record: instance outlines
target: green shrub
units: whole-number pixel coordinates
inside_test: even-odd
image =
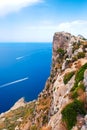
[[[72,128],[76,123],[76,118],[78,114],[86,115],[84,114],[86,114],[83,106],[84,106],[82,102],[78,100],[75,99],[72,103],[69,104],[63,109],[61,113],[62,113],[62,118],[64,122],[65,120],[67,127],[67,129],[69,130],[73,129]]]
[[[75,77],[75,81],[78,83],[84,79],[84,73],[87,68],[87,63],[85,63],[78,71]]]
[[[81,83],[79,84],[77,89],[83,89],[81,90],[85,91],[85,88],[83,82],[79,82]]]
[[[63,48],[59,48],[58,47],[57,52],[60,56],[64,56],[65,52],[66,54],[65,50],[61,49]]]
[[[79,49],[80,44],[76,42],[74,42],[73,45],[72,52],[74,53],[75,50]]]
[[[87,68],[87,63],[83,65],[77,72],[75,76],[75,81],[74,85],[71,90],[72,94],[72,98],[77,98],[78,96],[78,92],[76,92],[80,89],[83,89],[81,90],[85,91],[85,88],[83,82],[82,82],[84,78],[84,73]]]
[[[83,82],[78,83],[80,84],[74,84],[74,87],[71,89],[72,93],[72,98],[74,98],[74,99],[78,97],[78,90],[81,89],[84,91],[85,91],[85,88]]]
[[[64,84],[67,84],[68,82],[72,77],[75,73],[73,70],[72,72],[70,72],[64,75],[64,79],[63,80]]]
[[[83,52],[78,52],[77,57],[79,58],[77,59],[84,58],[85,57],[85,53]]]
[[[48,123],[48,116],[47,115],[43,115],[43,119],[42,124],[44,125]]]
[[[71,91],[73,91],[78,87],[78,83],[76,82],[75,82],[73,87],[72,87]]]
[[[72,62],[74,62],[78,60],[78,57],[77,56],[73,56],[72,58]]]
[[[75,99],[79,96],[78,95],[77,91],[73,91],[72,96],[73,99]]]

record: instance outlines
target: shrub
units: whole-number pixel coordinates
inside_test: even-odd
[[[78,57],[77,56],[73,56],[72,58],[72,62],[79,60],[78,59]]]
[[[63,57],[66,52],[64,52],[66,51],[61,48],[59,48],[58,47],[57,52],[60,56],[61,57]]]
[[[77,89],[83,89],[81,90],[85,91],[85,88],[83,82],[79,82],[81,83],[79,84]]]
[[[75,81],[78,83],[84,79],[84,73],[87,68],[87,63],[85,63],[78,71],[75,77]]]
[[[78,52],[77,57],[79,58],[77,59],[84,58],[85,57],[85,53],[83,52]]]
[[[63,122],[64,120],[67,126],[68,130],[71,130],[72,128],[76,123],[76,118],[78,114],[80,114],[85,115],[86,113],[84,109],[83,104],[81,101],[75,99],[72,103],[69,104],[63,109],[61,113],[62,113],[62,116]]]
[[[75,99],[76,98],[78,97],[78,93],[79,92],[75,91],[73,92],[71,97]]]
[[[47,115],[43,115],[43,119],[42,124],[44,125],[48,123],[48,116]]]
[[[73,87],[72,87],[71,91],[73,91],[78,87],[78,83],[76,82],[75,82]]]
[[[74,51],[78,49],[80,45],[79,43],[75,42],[74,41],[72,51],[74,54]]]
[[[74,87],[71,89],[72,93],[72,98],[74,98],[74,99],[78,97],[78,90],[80,89],[84,91],[85,91],[85,88],[83,82],[80,82],[78,86],[78,84],[74,84]]]
[[[78,96],[78,90],[81,89],[84,91],[85,91],[85,88],[83,82],[82,82],[84,78],[84,73],[87,68],[87,63],[83,65],[77,72],[75,76],[75,81],[74,85],[71,90],[72,94],[72,98],[77,98]]]
[[[64,75],[64,79],[63,80],[64,84],[67,84],[68,82],[72,77],[75,73],[73,70],[72,72],[70,72]]]

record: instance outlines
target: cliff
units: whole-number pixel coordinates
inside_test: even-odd
[[[87,130],[87,41],[84,37],[80,35],[76,37],[76,36],[71,35],[70,33],[60,32],[59,33],[55,33],[53,39],[53,46],[52,63],[51,72],[50,76],[47,81],[44,89],[39,95],[37,100],[27,103],[25,103],[23,99],[19,100],[9,111],[0,115],[0,130]]]

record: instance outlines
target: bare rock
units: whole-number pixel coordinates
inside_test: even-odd
[[[14,110],[20,107],[24,107],[26,104],[24,98],[22,98],[18,100],[10,110]]]

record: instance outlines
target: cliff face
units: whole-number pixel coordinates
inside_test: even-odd
[[[84,37],[80,36],[76,37],[68,33],[62,32],[58,32],[60,33],[55,33],[53,39],[53,46],[52,65],[51,72],[50,76],[47,81],[44,89],[40,95],[39,95],[37,100],[32,102],[26,103],[25,104],[22,98],[22,100],[19,100],[19,102],[15,104],[15,106],[11,108],[12,109],[5,113],[0,115],[0,130],[5,130],[3,129],[10,130],[87,130],[87,114],[86,116],[87,108],[87,41]],[[19,105],[21,101],[23,101],[21,104],[23,105]]]
[[[87,80],[86,76],[87,72],[87,40],[80,36],[76,37],[68,33],[61,32],[63,33],[55,33],[53,41],[53,66],[52,71],[54,75],[54,78],[56,75],[56,79],[53,85],[52,89],[53,93],[52,92],[53,97],[50,110],[51,115],[50,120],[48,124],[52,127],[53,130],[77,130],[81,129],[82,130],[87,129],[87,117],[86,113],[87,109],[86,107],[87,103],[86,99],[87,97],[86,88],[87,90]],[[81,103],[84,104],[77,109],[79,110],[75,110],[78,105],[78,103]],[[82,109],[80,112],[79,109]],[[86,112],[81,112],[84,111]],[[74,105],[75,103],[75,107]]]

